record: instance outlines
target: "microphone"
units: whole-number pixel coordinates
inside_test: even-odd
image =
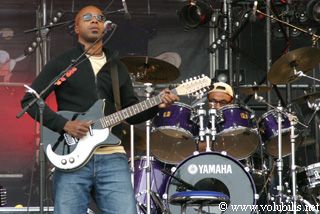
[[[109,31],[113,30],[116,26],[116,24],[109,20],[106,20],[104,23],[104,27],[105,31]]]
[[[122,0],[122,3],[125,14],[125,18],[127,19],[131,19],[131,16],[128,10],[127,3],[126,5],[126,0]]]

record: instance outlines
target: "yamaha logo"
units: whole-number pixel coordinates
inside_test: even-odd
[[[197,173],[198,171],[198,167],[194,164],[192,164],[188,166],[188,170],[189,174],[192,174],[193,175]]]
[[[188,169],[189,174],[193,175],[198,173],[201,174],[232,174],[232,168],[230,164],[215,164],[207,165],[203,164],[199,165],[191,164],[190,166],[189,164],[187,171]]]

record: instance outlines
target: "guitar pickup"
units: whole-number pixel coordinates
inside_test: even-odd
[[[78,140],[78,139],[75,138],[68,134],[64,133],[64,137],[65,141],[69,146],[77,144]]]

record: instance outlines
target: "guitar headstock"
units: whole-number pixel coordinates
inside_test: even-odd
[[[198,92],[202,93],[206,90],[205,88],[211,85],[211,79],[208,77],[204,75],[200,76],[202,77],[196,77],[188,79],[187,80],[182,82],[183,83],[174,89],[177,95],[185,95]]]

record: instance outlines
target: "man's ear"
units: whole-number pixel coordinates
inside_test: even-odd
[[[74,30],[77,35],[79,32],[79,27],[78,23],[75,23]]]

